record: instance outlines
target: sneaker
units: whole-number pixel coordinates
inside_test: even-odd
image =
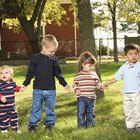
[[[135,130],[135,128],[127,128],[128,132],[134,132]]]
[[[31,133],[36,131],[36,127],[32,126],[31,125],[28,129],[29,132]]]
[[[22,131],[19,130],[15,131],[17,134],[21,134],[21,132]]]
[[[7,133],[9,131],[5,130],[1,130],[1,133]]]
[[[140,132],[140,127],[137,127],[136,130],[138,132]]]
[[[53,130],[53,127],[49,125],[47,125],[46,124],[45,129],[51,131]]]

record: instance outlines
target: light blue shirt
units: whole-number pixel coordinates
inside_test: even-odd
[[[119,69],[115,74],[114,77],[116,80],[123,80],[123,87],[122,92],[125,93],[135,93],[140,91],[140,62],[136,62],[136,63],[130,66],[127,60]]]

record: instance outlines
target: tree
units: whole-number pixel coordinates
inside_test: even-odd
[[[31,45],[33,53],[37,53],[40,51],[39,47],[40,33],[41,27],[40,29],[41,21],[42,20],[46,21],[48,17],[48,22],[55,21],[57,21],[57,23],[60,23],[60,20],[65,13],[65,12],[60,5],[60,4],[59,0],[19,0],[4,0],[0,2],[0,16],[4,19],[5,17],[14,16],[14,20],[16,19],[19,21],[20,25],[25,33]],[[11,23],[11,26],[14,26],[15,22],[15,20],[12,25]],[[9,25],[9,21],[5,23],[8,25]]]
[[[140,5],[140,0],[124,0],[120,3],[122,3],[119,9],[119,16],[122,28],[122,31],[129,31],[134,32],[132,31],[137,31],[138,34],[140,34],[140,13],[139,9]]]
[[[95,42],[95,39],[93,31],[93,21],[91,8],[90,4],[90,0],[76,0],[78,11],[78,21],[80,33],[80,42],[81,50],[82,52],[87,51],[89,51],[93,53],[96,58],[97,58],[97,54]],[[101,79],[99,67],[98,63],[96,66],[96,70],[98,75],[100,78]],[[103,97],[104,95],[103,91],[102,93],[101,91],[99,95],[98,93],[98,97]]]
[[[116,22],[117,24],[116,20],[117,22],[116,17],[117,4],[118,0],[107,0],[107,4],[110,12],[111,13],[112,21],[112,25],[113,35],[114,49],[114,62],[118,62],[119,60],[118,61],[118,56],[117,41],[117,27]]]

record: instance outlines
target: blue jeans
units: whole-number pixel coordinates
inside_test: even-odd
[[[28,126],[31,127],[31,126],[36,127],[38,127],[37,123],[41,118],[43,103],[44,102],[45,102],[45,106],[46,118],[44,124],[44,125],[48,125],[52,127],[56,124],[55,123],[56,117],[54,112],[56,97],[56,91],[54,90],[42,90],[34,89],[33,91],[33,95],[32,108],[30,114],[29,122]]]
[[[95,99],[91,99],[86,97],[81,97],[77,98],[77,117],[78,121],[77,119],[78,124],[78,128],[85,127],[95,126],[95,118],[94,109]]]

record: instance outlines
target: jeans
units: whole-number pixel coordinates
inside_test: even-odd
[[[44,124],[44,125],[48,125],[52,127],[56,124],[55,123],[56,117],[54,112],[56,97],[56,91],[54,90],[42,90],[34,89],[33,91],[33,95],[32,108],[30,114],[29,122],[28,126],[31,127],[31,126],[34,127],[38,127],[37,123],[41,118],[43,103],[44,102],[45,102],[45,106],[46,118]]]
[[[78,124],[78,128],[85,127],[95,126],[95,118],[94,109],[95,99],[91,99],[86,97],[81,97],[77,98],[77,115],[78,121],[77,119]]]

